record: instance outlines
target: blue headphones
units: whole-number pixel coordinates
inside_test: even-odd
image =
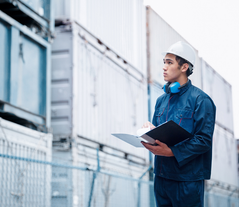
[[[180,86],[179,82],[172,82],[174,83],[169,82],[167,83],[163,86],[164,92],[168,94],[169,93],[176,93],[180,92],[180,89],[185,86],[189,83],[189,79],[187,82],[188,83],[186,83],[181,86]]]

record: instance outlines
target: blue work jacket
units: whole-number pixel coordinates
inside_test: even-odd
[[[200,89],[192,85],[190,79],[187,84],[182,88],[179,93],[173,94],[164,94],[158,98],[155,107],[155,111],[152,123],[157,126],[167,121],[172,120],[181,126],[193,135],[191,138],[174,146],[170,146],[173,153],[174,157],[155,156],[155,164],[154,173],[158,176],[168,179],[180,181],[195,181],[199,180],[210,179],[211,173],[212,151],[212,140],[215,122],[216,107],[210,97]]]

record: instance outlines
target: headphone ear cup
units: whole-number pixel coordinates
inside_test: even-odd
[[[180,88],[179,90],[180,85],[179,82],[175,82],[171,84],[170,84],[169,88],[170,86],[170,92],[172,93],[176,93],[180,92]]]
[[[163,88],[165,93],[168,93],[166,94],[170,93],[171,89],[170,91],[170,87],[171,83],[169,82],[165,84]]]
[[[169,93],[176,93],[180,92],[180,84],[177,82],[172,82],[174,83],[169,82],[163,86],[164,92],[168,94]]]

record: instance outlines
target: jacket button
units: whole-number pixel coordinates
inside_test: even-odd
[[[182,117],[182,114],[179,116]]]

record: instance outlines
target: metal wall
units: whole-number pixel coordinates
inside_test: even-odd
[[[10,72],[9,74],[10,64],[10,35],[11,29],[10,31],[10,26],[1,21],[0,22],[0,35],[1,33],[0,40],[0,46],[1,44],[0,51],[0,94],[0,98],[1,100],[8,101],[9,99],[9,80]]]
[[[50,19],[50,1],[48,0],[21,0],[21,2],[22,2],[32,9],[33,10],[38,14],[41,16],[46,17],[44,18]]]
[[[218,180],[226,183],[230,185],[238,185],[237,159],[237,155],[236,140],[234,136],[233,120],[232,99],[232,89],[230,84],[219,74],[205,61],[201,57],[202,77],[202,88],[213,100],[216,106],[216,122],[213,139],[213,152],[212,175],[212,179]]]
[[[163,90],[161,85],[154,83],[150,84],[149,85],[149,109],[150,121],[152,122],[153,117],[155,109],[155,105],[158,97],[159,97],[164,94],[164,90]]]
[[[0,69],[1,79],[0,100],[4,106],[0,107],[2,111],[12,113],[17,116],[39,125],[50,126],[49,117],[50,119],[50,102],[49,104],[50,89],[48,89],[50,85],[50,64],[49,60],[50,48],[50,44],[16,21],[4,13],[0,11],[0,41],[1,45],[0,52]]]
[[[27,206],[50,206],[51,192],[51,167],[42,165],[38,163],[26,162],[31,159],[50,162],[51,158],[52,135],[38,132],[0,118],[0,168],[1,174],[0,187],[0,200],[1,206]],[[26,161],[6,159],[8,157],[15,157],[17,156],[25,160]]]
[[[87,147],[87,140],[79,139],[77,145],[73,144],[71,149],[66,150],[54,144],[53,151],[53,161],[67,165],[73,165],[86,170],[85,171],[74,170],[70,171],[67,169],[57,167],[53,167],[52,190],[53,194],[52,203],[53,206],[76,206],[75,201],[80,206],[101,206],[107,196],[112,199],[112,205],[117,206],[120,202],[113,203],[115,199],[123,196],[128,195],[127,203],[132,203],[132,205],[137,203],[138,197],[137,193],[138,189],[138,186],[129,184],[127,190],[122,191],[122,187],[128,184],[126,180],[115,179],[111,176],[107,176],[99,177],[97,174],[103,173],[121,176],[122,178],[126,177],[130,177],[133,179],[139,179],[143,181],[148,180],[147,171],[147,167],[141,164],[134,162],[135,160],[130,161],[124,158],[124,154],[116,150],[114,154],[110,148],[108,148],[108,152],[96,149],[97,143],[89,142]],[[141,189],[145,192],[142,196],[143,200],[140,203],[149,203],[149,188]],[[98,204],[92,204],[97,201]],[[95,171],[93,174],[91,170]],[[104,193],[110,193],[107,195]]]
[[[215,127],[213,139],[213,153],[212,172],[212,176],[211,174],[212,179],[218,180],[227,183],[231,185],[238,185],[238,181],[237,160],[237,151],[236,140],[232,134],[223,128],[216,124]]]
[[[111,136],[111,133],[123,132],[135,134],[138,128],[141,128],[142,124],[148,119],[147,114],[147,86],[145,76],[142,80],[142,75],[139,71],[135,70],[126,64],[113,53],[105,48],[105,46],[100,44],[78,25],[73,23],[70,30],[67,31],[68,26],[57,28],[57,36],[53,44],[52,59],[52,126],[55,137],[81,136],[112,147],[143,157],[147,157],[148,151],[137,149]]]
[[[153,10],[149,7],[146,7],[147,29],[147,52],[148,70],[149,82],[155,82],[163,86],[165,83],[163,76],[163,58],[162,52],[166,51],[170,46],[178,41],[183,41],[189,43],[179,34],[164,20]],[[197,50],[195,48],[196,58],[193,74],[189,77],[194,85],[201,88],[201,70],[200,61]]]
[[[205,92],[213,99],[215,104],[217,108],[217,113],[216,120],[220,126],[224,127],[225,129],[231,133],[233,133],[234,129],[233,128],[233,120],[232,99],[232,89],[230,84],[211,67],[207,62],[202,59],[201,58],[202,72],[203,76],[202,83],[202,87]]]
[[[145,8],[143,4],[143,0],[130,0],[132,1],[124,0],[119,1],[117,0],[106,1],[88,0],[57,0],[55,3],[55,16],[56,20],[63,19],[70,19],[71,21],[75,21],[79,23],[92,33],[105,44],[128,62],[145,74],[146,74],[146,58],[145,53],[146,49],[145,26]]]

